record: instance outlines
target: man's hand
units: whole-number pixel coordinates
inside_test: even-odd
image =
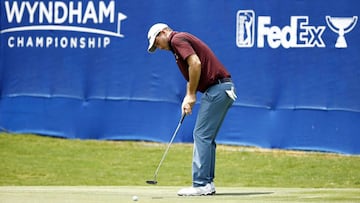
[[[188,115],[192,113],[192,109],[196,101],[196,94],[190,94],[192,95],[187,95],[185,96],[183,101],[182,104],[182,114],[184,114]]]

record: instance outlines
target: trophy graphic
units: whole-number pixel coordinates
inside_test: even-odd
[[[344,35],[352,30],[355,26],[357,22],[358,16],[348,17],[336,17],[326,16],[326,21],[331,30],[339,35],[336,42],[335,47],[338,48],[346,48],[347,46],[347,44]]]

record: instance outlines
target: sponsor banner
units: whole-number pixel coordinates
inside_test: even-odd
[[[262,48],[266,45],[274,49],[281,46],[284,48],[311,48],[316,47],[325,49],[326,45],[323,39],[323,34],[326,28],[329,29],[338,35],[335,46],[337,48],[347,48],[347,43],[345,38],[345,34],[351,32],[357,24],[358,16],[343,17],[333,17],[329,15],[325,16],[324,17],[327,26],[316,26],[309,24],[309,16],[290,16],[289,25],[282,27],[271,25],[272,16],[256,16],[254,10],[239,10],[237,13],[237,27],[236,40],[238,48],[249,47],[253,47],[255,44],[254,42],[256,37],[256,48]]]
[[[180,106],[185,93],[185,82],[177,67],[172,53],[157,50],[154,55],[147,52],[148,43],[147,33],[152,24],[159,22],[167,23],[175,30],[193,33],[207,43],[231,73],[236,86],[238,97],[225,120],[217,139],[218,143],[259,146],[270,148],[317,150],[359,154],[360,112],[360,41],[359,2],[355,0],[344,0],[312,1],[308,0],[292,1],[285,0],[171,1],[95,0],[91,1],[71,0],[28,1],[16,0],[2,0],[0,4],[0,128],[16,132],[26,132],[71,138],[92,139],[145,140],[167,142],[180,116]],[[192,142],[192,132],[198,107],[197,103],[192,116],[187,117],[175,142]]]
[[[100,1],[96,2],[92,1],[85,2],[81,1],[24,1],[4,1],[2,10],[5,12],[2,15],[4,20],[2,23],[1,34],[7,34],[6,39],[6,44],[8,48],[48,48],[52,47],[57,48],[106,48],[111,42],[111,37],[117,37],[121,38],[125,36],[121,32],[121,27],[122,21],[126,19],[126,15],[118,11],[116,7],[115,1]],[[50,35],[45,31],[59,31],[79,33],[84,33],[83,36]]]

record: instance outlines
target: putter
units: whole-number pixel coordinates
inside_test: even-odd
[[[155,172],[152,180],[147,180],[146,182],[147,184],[151,184],[153,185],[157,184],[157,175],[159,171],[160,167],[162,164],[166,156],[173,141],[176,136],[177,133],[186,115],[185,113],[184,113],[181,118],[173,135],[172,136],[172,137],[170,141],[168,144],[166,149],[163,155]]]

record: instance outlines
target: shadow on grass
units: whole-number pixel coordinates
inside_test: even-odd
[[[246,196],[259,195],[263,195],[272,194],[275,192],[248,192],[244,193],[246,192],[240,193],[242,192],[237,193],[231,192],[233,193],[228,193],[224,192],[226,193],[217,193],[214,195],[207,195],[210,196]],[[156,196],[157,197],[152,197],[152,199],[164,199],[164,197]],[[188,197],[186,196],[179,196],[182,197]],[[196,197],[194,196],[188,196],[191,197]],[[178,195],[177,197],[179,197]],[[203,197],[205,197],[204,195]]]
[[[272,194],[275,192],[242,192],[242,193],[240,192],[238,193],[216,193],[215,196],[244,196],[259,195],[263,195]]]

